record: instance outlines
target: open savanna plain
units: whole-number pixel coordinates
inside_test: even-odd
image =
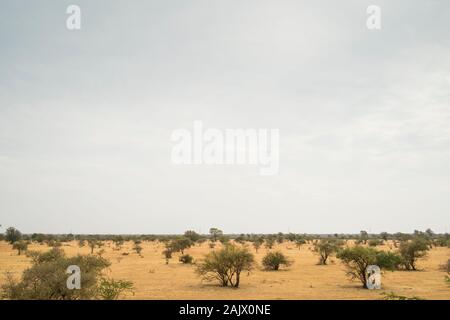
[[[442,247],[433,248],[428,253],[426,258],[419,260],[418,267],[419,271],[385,271],[382,276],[382,290],[370,290],[362,288],[360,282],[352,281],[346,276],[345,266],[333,256],[328,265],[318,265],[318,256],[313,252],[311,244],[305,244],[299,250],[292,241],[276,244],[271,250],[281,251],[294,262],[291,267],[277,271],[264,271],[261,267],[261,260],[269,250],[263,247],[256,252],[250,243],[247,248],[254,254],[259,265],[249,274],[242,274],[241,287],[237,289],[220,287],[215,283],[203,281],[196,272],[196,264],[183,264],[178,261],[179,253],[174,254],[168,265],[163,256],[164,244],[156,241],[150,242],[145,241],[141,244],[143,250],[140,256],[132,250],[133,242],[126,242],[120,251],[115,248],[113,242],[105,242],[103,257],[110,261],[111,265],[106,272],[107,277],[132,281],[134,285],[134,294],[128,293],[120,298],[125,299],[383,299],[383,292],[410,297],[419,297],[425,299],[443,299],[450,300],[450,289],[444,280],[447,273],[443,267],[450,257],[450,248]],[[7,242],[0,241],[0,285],[5,282],[7,272],[11,272],[18,279],[24,270],[30,266],[31,260],[24,254],[18,255]],[[209,242],[197,244],[183,252],[193,256],[196,261],[200,261],[207,252],[218,249],[222,246],[218,241],[214,249],[210,249]],[[79,248],[77,241],[63,243],[62,248],[68,256],[90,254],[90,248],[86,246]],[[50,249],[47,245],[32,243],[27,250],[46,251]],[[383,250],[395,250],[389,242],[376,248]],[[99,249],[95,249],[94,254],[98,253]],[[348,246],[354,245],[349,241]]]

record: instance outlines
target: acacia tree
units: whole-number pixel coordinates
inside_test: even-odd
[[[306,242],[306,240],[302,238],[298,239],[297,239],[295,243],[295,244],[299,250],[301,249],[302,245],[304,245]]]
[[[428,240],[418,237],[410,241],[404,241],[400,244],[399,251],[400,254],[403,259],[403,264],[406,270],[416,270],[416,266],[417,260],[426,256],[428,249],[429,251]]]
[[[368,235],[367,231],[364,230],[360,231],[360,233],[359,239],[362,243],[366,244],[368,239],[369,239],[369,235]]]
[[[198,240],[202,237],[199,234],[192,230],[187,230],[186,232],[185,230],[184,237],[185,237],[189,239],[193,242],[199,241]]]
[[[184,254],[184,250],[187,249],[193,245],[193,243],[190,239],[185,237],[181,237],[172,241],[172,250],[175,252],[181,252],[181,254]]]
[[[22,255],[21,254],[22,251],[26,251],[28,247],[28,243],[25,241],[22,240],[14,242],[12,246],[13,248],[14,249],[18,251],[18,255]]]
[[[315,243],[314,246],[314,251],[319,254],[320,258],[319,259],[319,264],[322,265],[326,265],[327,263],[328,258],[333,254],[338,251],[338,249],[343,245],[342,241],[334,239],[321,239],[320,241]]]
[[[91,249],[91,254],[95,253],[94,252],[95,247],[98,245],[98,241],[95,239],[89,239],[88,241],[88,245]]]
[[[22,234],[20,231],[13,227],[10,227],[6,230],[5,235],[5,240],[12,244],[22,239]]]
[[[142,246],[141,247],[139,243],[135,243],[134,247],[133,248],[134,251],[140,256],[141,256],[141,253],[143,249]]]
[[[265,240],[265,245],[266,249],[272,249],[272,248],[275,243],[275,239],[271,237],[267,238]]]
[[[163,251],[163,254],[165,258],[166,264],[169,264],[169,261],[172,257],[172,253],[171,249],[167,248]]]
[[[259,241],[257,240],[253,242],[253,247],[255,248],[255,252],[257,253],[259,248],[260,248],[260,247],[262,243]]]
[[[210,228],[209,232],[212,238],[213,242],[216,242],[218,237],[222,236],[223,235],[223,231],[217,228]]]
[[[367,288],[367,279],[366,270],[369,265],[377,265],[380,269],[395,270],[399,263],[401,263],[401,257],[394,253],[390,252],[379,251],[371,247],[354,246],[356,247],[342,249],[337,254],[337,258],[341,260],[347,267],[347,275],[352,279],[356,279],[360,280],[364,288]]]
[[[225,287],[230,286],[238,288],[240,284],[240,276],[242,271],[250,272],[253,268],[254,264],[254,256],[245,248],[240,248],[234,245],[227,245],[219,251],[214,251],[206,255],[204,259],[197,267],[197,273],[202,276],[204,280],[210,281],[215,280],[219,281],[220,285]]]

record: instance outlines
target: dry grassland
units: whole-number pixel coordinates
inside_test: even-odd
[[[349,280],[345,273],[345,267],[333,256],[329,265],[323,266],[317,265],[318,257],[312,251],[311,245],[305,245],[299,250],[293,243],[287,242],[273,246],[273,250],[280,250],[293,260],[294,264],[286,270],[274,271],[264,271],[257,267],[250,275],[243,275],[240,289],[223,288],[214,283],[204,283],[195,272],[195,265],[184,265],[177,261],[180,254],[175,254],[167,266],[162,254],[164,244],[156,242],[144,242],[140,245],[143,247],[142,258],[132,250],[133,243],[126,242],[120,251],[114,250],[113,242],[107,242],[103,256],[112,262],[107,274],[113,278],[134,281],[135,295],[128,294],[122,298],[129,299],[382,299],[381,292],[392,292],[396,294],[410,297],[415,296],[427,299],[443,299],[450,300],[450,290],[444,281],[446,273],[441,267],[450,257],[450,248],[433,248],[426,259],[420,261],[418,265],[422,271],[410,272],[403,271],[387,272],[383,274],[382,281],[383,290],[364,290],[358,282]],[[18,256],[7,242],[0,242],[0,285],[5,279],[5,272],[10,271],[19,277],[22,271],[30,265],[30,259],[24,255]],[[79,249],[77,242],[63,243],[63,248],[67,255],[90,254],[90,249],[86,246]],[[211,250],[207,242],[201,245],[197,244],[185,251],[198,260]],[[259,264],[268,249],[261,247],[257,254],[250,244],[249,248],[254,254]],[[50,249],[45,245],[31,244],[28,249],[43,251]],[[390,244],[378,247],[379,249],[390,250]]]

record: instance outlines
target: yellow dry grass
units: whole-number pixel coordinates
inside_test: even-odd
[[[369,290],[361,288],[360,283],[348,279],[345,273],[345,267],[334,257],[329,265],[323,266],[317,265],[318,258],[312,251],[310,245],[305,245],[299,250],[291,242],[275,245],[272,250],[280,250],[293,260],[294,264],[286,270],[267,272],[258,268],[249,275],[243,275],[240,289],[222,288],[213,283],[203,283],[196,273],[194,265],[184,265],[178,262],[179,255],[175,254],[167,266],[162,254],[164,244],[156,242],[142,242],[142,258],[132,250],[132,242],[125,243],[120,251],[113,250],[114,246],[112,242],[106,242],[104,256],[112,263],[107,275],[117,279],[126,279],[134,282],[135,295],[126,294],[125,299],[382,299],[381,292],[392,292],[396,294],[410,297],[415,296],[427,299],[450,299],[450,289],[444,281],[446,273],[441,267],[450,257],[450,248],[433,248],[429,253],[427,258],[419,262],[419,267],[422,271],[411,272],[399,271],[384,273],[382,279],[383,290]],[[0,242],[0,285],[5,279],[5,272],[10,271],[19,277],[22,271],[30,265],[30,259],[24,255],[18,256],[7,242]],[[91,250],[87,247],[79,248],[76,241],[62,245],[67,255],[89,254]],[[198,260],[211,250],[207,242],[200,245],[196,245],[185,251]],[[31,244],[29,250],[44,251],[50,249],[45,245]],[[254,257],[260,263],[267,250],[261,247]],[[384,250],[390,250],[391,244],[378,247]],[[249,246],[250,251],[254,252],[253,246]],[[126,251],[130,255],[123,255]]]

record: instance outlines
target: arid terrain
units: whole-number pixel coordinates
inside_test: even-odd
[[[179,253],[175,254],[167,266],[163,256],[164,244],[157,242],[142,242],[142,258],[132,250],[132,242],[126,242],[120,251],[116,250],[112,242],[107,242],[102,256],[111,262],[111,266],[108,270],[108,276],[118,279],[130,280],[134,283],[135,293],[123,295],[123,299],[383,299],[382,292],[393,292],[398,295],[428,299],[450,299],[450,289],[444,280],[447,273],[442,267],[450,257],[450,249],[443,247],[434,248],[428,252],[427,258],[420,260],[418,264],[420,271],[404,271],[384,272],[382,276],[382,290],[364,290],[359,282],[350,280],[346,275],[344,266],[333,256],[328,265],[317,265],[318,257],[313,251],[311,244],[305,244],[299,249],[291,242],[276,244],[272,250],[280,250],[295,262],[291,267],[278,271],[264,271],[257,267],[250,275],[243,275],[240,288],[236,289],[219,287],[216,283],[206,283],[195,273],[195,265],[185,265],[178,261]],[[23,253],[19,256],[8,243],[0,241],[0,284],[5,281],[5,272],[11,272],[18,278],[22,271],[30,265],[30,259]],[[184,251],[198,260],[211,250],[209,242],[194,246]],[[67,255],[90,254],[89,246],[79,248],[77,242],[73,241],[62,246]],[[260,264],[262,258],[269,250],[261,246],[257,254],[250,244],[249,248],[255,255],[256,260]],[[27,250],[49,251],[49,246],[32,243]],[[389,251],[392,246],[388,243],[377,248]],[[100,250],[95,249],[94,255]],[[222,245],[218,243],[216,249]]]

